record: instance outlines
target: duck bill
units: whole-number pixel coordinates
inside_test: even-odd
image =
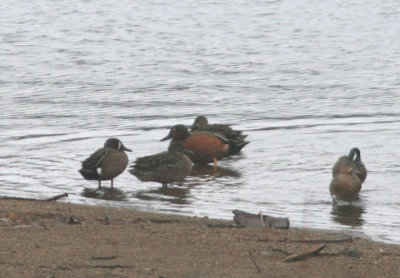
[[[130,152],[132,152],[132,150],[128,148],[127,148],[124,146],[122,146],[122,150]]]
[[[165,141],[172,138],[171,134],[168,134],[168,135],[160,140],[161,141]]]

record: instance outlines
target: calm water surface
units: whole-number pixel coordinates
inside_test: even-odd
[[[42,198],[65,192],[70,193],[70,202],[138,208],[144,210],[231,219],[231,209],[289,217],[293,226],[328,229],[360,231],[376,240],[400,244],[399,186],[400,86],[400,7],[397,1],[273,1],[167,1],[82,1],[21,1],[3,0],[0,4],[0,120],[0,195]],[[168,143],[159,141],[172,125],[180,123],[190,125],[198,114],[206,114],[211,122],[228,123],[246,132],[251,142],[240,155],[221,161],[215,174],[208,168],[197,168],[182,186],[176,185],[165,191],[157,183],[142,183],[126,171],[115,180],[120,200],[105,200],[88,196],[88,189],[97,187],[96,181],[84,181],[77,171],[81,161],[104,143],[105,139],[112,136],[120,138],[133,152],[129,154],[130,160],[166,149]],[[349,206],[333,207],[328,189],[333,162],[355,146],[359,147],[369,172],[358,201]]]

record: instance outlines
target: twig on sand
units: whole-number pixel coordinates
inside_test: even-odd
[[[288,256],[292,254],[284,250],[277,248],[273,248],[270,250],[280,252],[286,254],[284,255]]]
[[[386,256],[400,256],[400,254],[392,253],[382,252],[384,253],[382,253],[379,255]]]
[[[283,240],[284,242],[288,241],[287,242],[307,243],[334,243],[351,242],[353,239],[354,238],[350,237],[351,236],[340,239],[312,239],[306,240],[308,239],[290,240]]]
[[[310,256],[312,256],[316,255],[322,250],[326,247],[326,244],[319,244],[300,253],[291,255],[280,261],[285,263],[287,262],[291,262],[295,261],[302,260]]]
[[[346,256],[359,259],[361,256],[361,255],[358,251],[354,250],[350,250],[346,248],[336,253],[320,253],[317,255],[322,256]],[[290,256],[294,254],[278,248],[272,248],[271,250],[273,251],[280,252],[286,255],[286,256]]]
[[[43,200],[46,201],[55,201],[61,198],[68,197],[68,193],[64,192],[66,193],[60,194],[59,194],[50,198]]]
[[[135,266],[131,265],[90,265],[92,266],[87,266],[87,268],[96,268],[109,269],[126,268],[132,268]]]
[[[91,259],[94,260],[112,260],[118,257],[115,255],[113,256],[92,256]]]
[[[62,193],[64,194],[59,194],[53,197],[45,199],[26,198],[20,197],[15,197],[1,196],[0,199],[5,200],[14,200],[31,201],[54,201],[64,197],[68,197],[68,193]]]
[[[252,262],[256,268],[258,272],[258,273],[262,273],[261,269],[259,267],[255,261],[254,257],[253,256],[251,251],[248,251],[249,256]]]
[[[286,239],[288,238],[275,240],[267,239],[259,239],[256,241],[264,241],[268,242],[273,241],[287,243],[285,242],[298,243],[335,243],[350,242],[354,239],[351,237],[344,237],[346,238],[336,239]]]

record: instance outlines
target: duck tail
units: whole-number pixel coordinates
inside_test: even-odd
[[[246,146],[249,142],[250,141],[238,141],[240,142],[234,141],[236,142],[231,142],[229,145],[229,149],[230,155],[236,154],[240,152],[242,148]]]
[[[79,171],[80,173],[85,179],[90,180],[99,180],[100,177],[99,176],[97,172],[92,170],[84,169],[86,168],[81,168]]]

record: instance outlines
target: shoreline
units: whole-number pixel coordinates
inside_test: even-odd
[[[139,211],[135,209],[30,200],[0,199],[0,231],[2,240],[0,246],[0,277],[202,277],[320,277],[322,272],[327,277],[396,277],[399,271],[398,260],[400,253],[400,246],[371,240],[366,235],[318,229],[290,228],[286,230],[261,227],[233,227],[233,221],[187,216]],[[301,253],[319,244],[324,249],[317,254],[294,262],[281,262],[288,256]]]

